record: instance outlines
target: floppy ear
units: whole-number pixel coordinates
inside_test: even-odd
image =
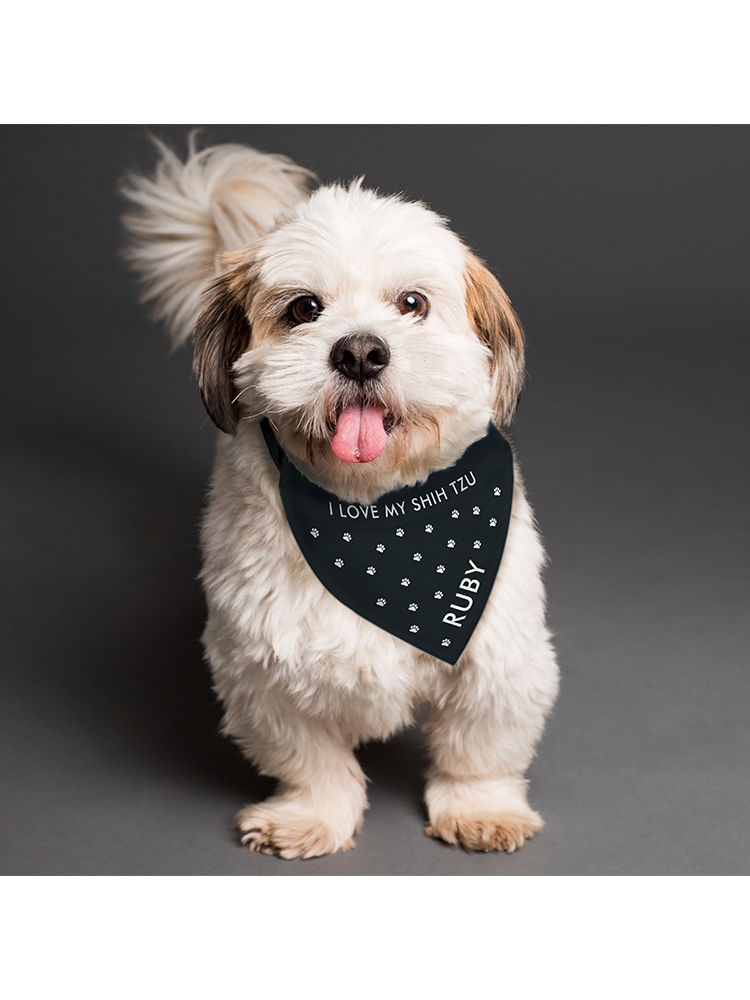
[[[500,426],[509,424],[514,416],[522,388],[524,376],[524,338],[522,326],[511,305],[508,297],[499,283],[479,259],[467,250],[466,278],[466,304],[470,320],[477,336],[492,351],[491,372],[495,422]]]
[[[204,306],[195,323],[193,330],[194,351],[193,368],[205,406],[214,423],[225,433],[235,434],[239,416],[233,404],[234,392],[231,374],[231,366],[250,344],[251,330],[247,316],[248,298],[247,263],[243,260],[211,284],[204,294]],[[225,254],[222,258],[223,263],[236,263],[238,254]]]

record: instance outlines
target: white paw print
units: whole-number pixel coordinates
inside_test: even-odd
[[[493,517],[494,518],[490,518],[489,523],[490,527],[495,527],[497,524],[497,519]]]
[[[434,597],[436,599],[442,599],[443,595],[443,592],[439,590],[435,592]]]
[[[449,539],[447,543],[447,547],[450,548],[454,548],[456,543],[454,539]]]
[[[501,488],[496,486],[493,491],[495,496],[500,496],[502,491],[501,492]]]
[[[377,599],[376,604],[381,607],[386,605],[386,599],[382,597],[381,597]]]
[[[412,633],[416,633],[420,630],[418,625],[414,625],[410,626],[409,631]]]
[[[407,578],[403,578],[401,581],[401,585],[406,587],[410,585],[410,580]]]
[[[397,528],[395,532],[396,536],[401,537],[403,537],[404,533],[404,529],[402,528]]]
[[[436,571],[441,574],[445,572],[445,566],[441,564],[436,567]]]
[[[459,516],[459,511],[455,509],[451,511],[451,517],[454,518],[458,518]]]
[[[477,540],[475,540],[473,544],[473,548],[476,549],[480,549],[481,547],[481,541]]]
[[[413,560],[418,562],[422,560],[422,554],[416,551],[413,555]]]
[[[450,644],[450,639],[445,638],[444,640],[443,638],[441,645],[445,647],[449,646]]]
[[[472,511],[474,515],[478,515],[480,512],[480,507],[478,506],[474,506]]]
[[[347,542],[351,541],[352,536],[349,532],[345,532],[342,537],[343,537],[343,540]]]
[[[417,610],[418,610],[418,604],[416,603],[412,603],[408,606],[408,610],[413,612]]]
[[[334,565],[340,568],[344,565],[344,561],[340,558],[339,558],[334,561]]]
[[[315,538],[319,537],[319,531],[317,528],[313,527],[310,531],[311,536]]]
[[[376,551],[380,553],[384,552],[386,548],[384,544],[381,543],[376,546]]]
[[[427,524],[425,527],[425,532],[430,533],[432,533],[434,529],[432,524]]]
[[[376,571],[375,567],[371,566],[368,566],[366,571],[368,575],[373,575],[377,572]]]

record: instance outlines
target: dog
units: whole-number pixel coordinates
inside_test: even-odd
[[[240,810],[235,823],[249,849],[286,858],[309,858],[352,848],[367,806],[366,780],[353,751],[365,740],[383,740],[411,723],[419,705],[429,705],[425,726],[432,758],[426,781],[427,834],[472,851],[513,851],[542,828],[543,820],[528,804],[525,774],[558,691],[558,667],[545,618],[544,549],[510,449],[507,534],[494,579],[475,550],[462,570],[424,582],[425,599],[449,600],[433,639],[390,629],[370,617],[390,602],[407,623],[407,574],[363,611],[365,587],[376,587],[380,542],[360,578],[333,594],[301,549],[322,540],[318,528],[291,530],[291,506],[280,494],[283,478],[327,501],[322,558],[330,574],[368,516],[392,550],[406,535],[387,518],[401,509],[383,499],[411,495],[418,509],[410,529],[423,550],[439,533],[432,523],[442,509],[471,534],[492,502],[451,510],[472,488],[471,473],[451,481],[452,471],[486,442],[513,419],[524,376],[524,334],[505,291],[477,256],[426,205],[369,190],[361,182],[318,186],[311,172],[287,159],[234,144],[198,150],[192,138],[185,162],[159,141],[155,172],[125,177],[127,257],[142,279],[143,295],[179,345],[193,336],[195,373],[206,408],[221,432],[202,533],[202,582],[209,610],[203,645],[224,712],[223,728],[262,774],[278,779],[276,795]],[[484,607],[469,638],[461,613],[480,596]],[[456,662],[440,650],[459,640],[466,644]],[[442,643],[432,654],[410,641]]]

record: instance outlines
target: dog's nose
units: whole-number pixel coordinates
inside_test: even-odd
[[[340,339],[334,344],[330,354],[331,365],[348,378],[362,383],[377,376],[382,369],[386,367],[390,359],[390,351],[387,345],[382,339],[370,334],[353,334]]]

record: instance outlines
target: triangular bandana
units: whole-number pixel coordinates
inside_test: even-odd
[[[311,482],[296,469],[277,443],[266,419],[260,424],[269,450],[280,471],[279,489],[288,521],[304,558],[331,595],[362,617],[404,641],[449,664],[455,664],[468,643],[484,609],[501,562],[510,518],[513,489],[513,462],[509,444],[491,424],[485,437],[471,446],[453,467],[432,473],[424,483],[385,494],[373,504],[348,503]]]

